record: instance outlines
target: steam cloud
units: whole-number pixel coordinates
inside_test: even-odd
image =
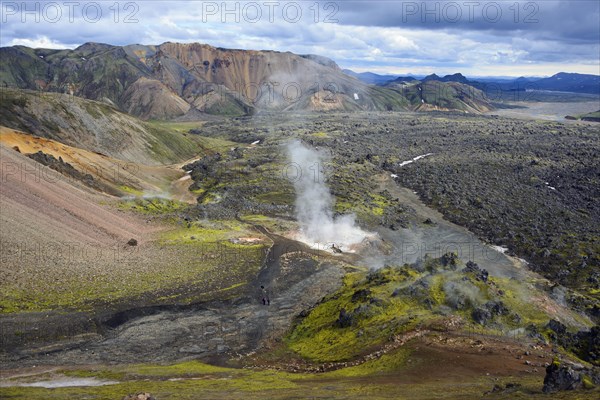
[[[296,216],[301,228],[300,240],[310,245],[325,246],[329,247],[333,244],[343,250],[347,250],[350,246],[360,243],[367,237],[372,235],[356,227],[354,215],[346,215],[334,218],[333,211],[334,200],[325,181],[323,171],[323,158],[321,154],[296,140],[287,144],[288,157],[292,164],[288,170],[288,178],[292,180],[296,191]]]

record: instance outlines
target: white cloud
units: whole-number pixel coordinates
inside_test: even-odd
[[[576,31],[579,24],[573,18],[583,13],[560,2],[561,7],[548,5],[543,9],[544,23],[518,26],[523,31],[507,30],[515,27],[510,23],[480,26],[460,26],[413,24],[401,24],[402,18],[396,14],[402,9],[393,2],[340,2],[339,24],[322,22],[327,13],[322,6],[318,24],[314,22],[313,2],[302,2],[303,16],[299,22],[292,23],[282,17],[283,1],[277,9],[273,23],[269,21],[265,8],[260,22],[250,23],[242,14],[239,23],[234,22],[232,15],[223,23],[223,15],[218,14],[206,20],[202,14],[205,2],[139,2],[139,8],[134,17],[138,23],[124,23],[129,10],[122,9],[116,21],[111,2],[102,3],[104,18],[92,24],[81,15],[81,6],[76,13],[74,22],[64,18],[53,24],[43,19],[38,23],[22,23],[19,14],[4,16],[0,46],[21,44],[30,47],[61,48],[72,48],[89,41],[121,45],[136,43],[145,44],[159,44],[166,41],[183,42],[202,42],[224,48],[266,49],[318,54],[332,58],[342,66],[356,69],[399,73],[460,72],[490,75],[500,70],[503,75],[523,75],[537,69],[540,75],[554,69],[597,74],[600,67],[598,59],[599,45],[585,40],[586,32],[581,31],[581,42],[573,41],[573,33],[566,38],[540,30],[548,26],[560,26],[560,13],[568,15],[564,19]]]
[[[55,41],[51,39],[46,36],[38,36],[34,39],[24,38],[20,39],[16,38],[12,39],[9,45],[11,46],[20,45],[35,48],[57,49],[74,48],[78,46],[77,44],[67,44]]]

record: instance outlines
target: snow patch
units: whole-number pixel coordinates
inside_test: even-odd
[[[433,153],[426,153],[428,154],[421,155],[413,158],[413,159],[406,161],[401,162],[399,165],[401,167],[412,163],[426,157],[433,155]]]
[[[498,252],[503,253],[501,254],[506,254],[506,253],[508,250],[508,248],[503,246],[491,245],[491,248]]]
[[[72,378],[67,376],[59,378],[45,381],[13,383],[9,382],[3,382],[0,386],[9,387],[13,386],[26,387],[56,388],[67,387],[94,387],[118,384],[120,382],[107,380],[101,380],[94,378]]]

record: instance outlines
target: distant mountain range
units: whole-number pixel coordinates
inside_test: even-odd
[[[116,46],[98,43],[87,43],[73,50],[34,49],[23,46],[0,47],[0,87],[66,93],[88,99],[101,101],[115,107],[119,110],[144,119],[197,118],[199,114],[242,115],[267,110],[281,111],[286,110],[348,111],[359,110],[458,110],[478,113],[489,110],[491,106],[483,94],[461,83],[449,82],[438,87],[439,93],[425,100],[392,86],[380,86],[369,84],[342,72],[335,62],[325,57],[314,55],[299,55],[288,52],[225,49],[197,43],[180,44],[167,42],[160,45],[138,45]]]
[[[551,77],[543,78],[537,78],[533,77],[529,78],[523,77],[511,79],[504,77],[497,78],[489,77],[485,78],[469,79],[460,73],[458,73],[441,77],[435,74],[428,75],[419,80],[423,82],[431,81],[448,82],[456,82],[466,84],[487,92],[493,90],[517,91],[534,90],[556,91],[591,94],[600,95],[600,75],[596,75],[561,72]],[[362,80],[366,83],[375,84],[385,86],[391,84],[402,82],[410,82],[419,79],[413,76],[401,77],[396,76],[384,75],[380,75],[368,72],[358,74],[348,70],[343,71]]]
[[[393,75],[382,75],[370,72],[357,73],[348,69],[341,70],[348,75],[355,77],[364,82],[369,84],[382,85],[390,81],[394,80],[397,76]]]

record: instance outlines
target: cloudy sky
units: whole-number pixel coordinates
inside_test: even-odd
[[[167,41],[180,42],[199,42],[227,48],[262,49],[320,54],[332,58],[343,68],[394,74],[444,74],[461,72],[469,76],[547,76],[561,71],[600,74],[600,2],[596,0],[566,1],[543,0],[539,1],[342,1],[321,2],[309,1],[187,1],[82,1],[67,0],[37,2],[1,1],[0,45],[7,46],[20,44],[32,47],[72,48],[89,41],[121,45],[136,43],[145,44],[159,44]]]

